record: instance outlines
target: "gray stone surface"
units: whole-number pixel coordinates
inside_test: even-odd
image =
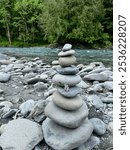
[[[58,54],[59,57],[70,56],[75,54],[75,51],[73,50],[67,50],[69,51],[64,51],[66,52],[62,51],[59,53]]]
[[[83,121],[88,115],[88,109],[86,104],[85,103],[84,101],[83,104],[78,110],[73,111],[69,111],[62,109],[61,108],[56,106],[53,102],[50,102],[45,109],[45,115],[51,119],[55,122],[62,126],[64,126],[70,128],[75,128],[80,126]]]
[[[81,82],[81,77],[78,75],[64,75],[56,74],[52,79],[53,83],[57,84],[55,85],[63,86],[67,85],[70,86],[74,86],[80,82]]]
[[[28,100],[20,105],[19,108],[20,111],[22,115],[26,115],[31,111],[35,104],[34,100],[30,99],[31,100]]]
[[[59,65],[63,67],[67,67],[71,65],[74,65],[76,62],[76,57],[74,56],[69,56],[65,57],[61,57],[58,59],[59,63]]]
[[[52,98],[53,101],[55,105],[56,105],[63,109],[68,110],[76,110],[80,108],[82,106],[83,102],[82,97],[78,96],[78,95],[72,98],[67,98],[63,96],[58,92],[57,91],[53,93]]]
[[[72,149],[77,147],[84,143],[84,142],[88,140],[88,139],[92,133],[93,129],[93,124],[92,126],[91,122],[87,119],[86,118],[79,128],[73,129],[66,128],[58,125],[51,120],[47,118],[43,123],[42,126],[44,136],[46,143],[52,147],[53,149],[58,150],[72,150]]]
[[[87,97],[87,101],[91,102],[92,103],[94,107],[98,109],[103,108],[104,104],[103,106],[103,102],[102,102],[100,97],[96,95],[91,95]]]
[[[92,135],[87,141],[77,148],[73,150],[92,150],[95,146],[99,145],[100,141],[101,140],[97,137]]]
[[[91,73],[93,74],[89,74],[85,76],[84,75],[84,79],[90,81],[107,81],[108,80],[108,76],[106,74],[96,73]]]
[[[107,81],[103,83],[103,87],[108,90],[112,91],[113,89],[113,82],[111,81]]]
[[[0,72],[0,82],[6,82],[10,80],[11,76],[10,74],[2,72]]]
[[[77,84],[77,86],[83,89],[85,89],[91,86],[82,80],[81,81],[81,82]]]
[[[106,132],[106,125],[105,124],[101,119],[97,118],[93,118],[89,120],[92,122],[92,123],[94,127],[94,131],[96,134],[101,136],[102,135]]]
[[[80,94],[82,91],[80,87],[76,86],[72,87],[68,87],[70,88],[68,90],[65,90],[65,89],[61,87],[57,87],[58,92],[62,95],[69,98],[74,97],[78,94]]]
[[[74,75],[78,73],[79,71],[79,69],[73,65],[72,66],[66,67],[60,67],[62,66],[57,67],[56,71],[60,74],[67,75]]]
[[[3,149],[4,150],[32,150],[35,146],[36,145],[43,139],[43,135],[41,126],[38,124],[34,122],[27,119],[18,119],[16,120],[11,121],[4,127],[4,131],[0,137],[0,145]]]
[[[71,49],[72,47],[72,45],[67,43],[67,44],[64,45],[62,49],[62,51],[67,51]]]

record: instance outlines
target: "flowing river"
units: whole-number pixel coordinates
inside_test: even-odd
[[[18,57],[38,57],[42,58],[45,62],[50,63],[54,60],[58,59],[57,55],[58,53],[58,49],[54,48],[35,47],[27,48],[20,48],[0,47],[0,53],[9,54],[7,55]],[[75,55],[77,59],[77,63],[80,63],[87,64],[91,62],[102,62],[106,65],[108,66],[112,66],[113,58],[113,51],[111,50],[99,50],[89,49],[75,49],[76,53]]]

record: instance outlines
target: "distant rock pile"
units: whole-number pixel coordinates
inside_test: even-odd
[[[88,108],[86,104],[82,99],[82,98],[79,94],[81,93],[81,89],[79,86],[75,86],[80,83],[82,79],[81,78],[77,73],[79,72],[78,68],[74,65],[76,62],[76,57],[74,56],[75,52],[74,50],[71,50],[72,46],[71,44],[65,44],[61,52],[60,51],[58,55],[59,57],[59,65],[56,70],[58,72],[54,76],[52,80],[57,86],[57,90],[53,93],[52,97],[52,101],[46,106],[45,110],[45,114],[47,117],[45,121],[43,122],[42,126],[45,140],[47,144],[56,150],[70,150],[80,146],[82,144],[88,140],[92,133],[94,128],[93,129],[93,125],[88,119],[88,115],[89,113]]]

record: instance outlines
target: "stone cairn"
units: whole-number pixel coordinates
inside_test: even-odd
[[[53,93],[52,97],[52,101],[47,105],[45,109],[45,113],[47,117],[45,121],[44,121],[42,125],[44,137],[47,144],[56,150],[70,150],[80,146],[82,144],[88,140],[88,139],[91,135],[93,131],[93,127],[92,123],[88,120],[88,108],[86,104],[82,99],[80,95],[81,91],[80,87],[76,86],[76,85],[82,81],[81,77],[77,74],[79,70],[78,69],[74,64],[76,63],[75,51],[71,49],[73,45],[69,44],[65,44],[61,51],[60,51],[58,55],[59,57],[59,65],[61,65],[56,68],[57,74],[52,78],[53,83],[57,85],[57,91]]]

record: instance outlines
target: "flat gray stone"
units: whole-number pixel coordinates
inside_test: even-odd
[[[61,57],[58,59],[59,63],[59,65],[63,67],[67,67],[75,64],[76,62],[76,57],[74,56],[67,56],[65,57]]]
[[[33,77],[35,78],[28,79],[27,82],[29,84],[34,84],[38,82],[42,82],[47,83],[47,81],[48,80],[37,77]]]
[[[92,123],[94,127],[94,132],[98,135],[103,135],[106,131],[106,125],[105,124],[101,119],[97,118],[93,118],[89,120],[92,122]]]
[[[100,141],[101,140],[97,137],[92,135],[87,141],[77,148],[73,150],[92,150],[95,146],[99,145]]]
[[[82,79],[81,78],[79,75],[64,75],[56,74],[52,79],[53,83],[57,84],[55,85],[63,86],[67,85],[70,86],[74,86],[80,82],[81,82]]]
[[[1,146],[3,150],[32,150],[35,146],[36,145],[43,139],[43,135],[41,126],[38,124],[34,122],[27,119],[15,119],[17,120],[10,121],[4,128],[4,130],[1,136],[0,137],[0,146]]]
[[[60,109],[62,108],[56,106],[53,102],[50,102],[45,109],[45,115],[51,119],[55,122],[62,126],[70,128],[75,128],[80,126],[83,121],[88,115],[88,108],[85,102],[83,102],[83,104],[78,110],[72,111],[68,111],[64,109]]]
[[[84,79],[90,81],[107,81],[108,80],[108,76],[106,74],[96,73],[91,73],[93,74],[89,74],[85,76],[84,75]]]
[[[42,126],[44,136],[46,143],[54,149],[57,150],[72,150],[72,149],[77,147],[84,143],[84,142],[88,140],[91,135],[93,130],[93,126],[89,120],[87,119],[84,120],[84,121],[79,128],[73,129],[66,128],[61,126],[57,124],[51,120],[47,118],[43,123]]]
[[[72,47],[72,45],[67,43],[67,44],[64,45],[62,49],[62,51],[67,51],[71,49]]]
[[[58,55],[59,57],[70,56],[75,54],[75,51],[73,50],[69,50],[67,51],[62,51],[58,53]]]
[[[54,104],[63,109],[68,110],[76,110],[80,108],[82,106],[83,102],[82,98],[80,96],[76,96],[72,98],[67,98],[63,96],[59,93],[57,91],[55,92],[54,92],[52,96],[52,101],[53,99]]]
[[[2,72],[0,72],[0,82],[8,82],[10,80],[11,76],[10,74]]]
[[[62,66],[58,67],[57,67],[56,71],[60,74],[65,75],[74,75],[78,73],[79,71],[79,69],[73,65],[69,67],[60,67]]]
[[[58,92],[62,95],[69,98],[74,97],[78,94],[80,94],[82,91],[80,87],[76,86],[72,87],[68,87],[70,88],[68,90],[65,90],[65,89],[61,87],[57,87]]]

